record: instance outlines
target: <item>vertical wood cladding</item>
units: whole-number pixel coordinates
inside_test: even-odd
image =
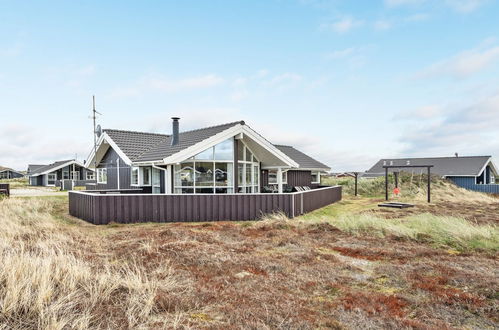
[[[69,192],[69,208],[70,214],[95,224],[106,224],[112,222],[125,223],[148,222],[180,222],[213,221],[229,221],[256,220],[269,213],[282,212],[289,217],[293,217],[341,200],[341,186],[316,189],[305,192],[286,194],[205,194],[169,195],[147,194],[105,194],[78,192]]]
[[[97,190],[101,190],[118,189],[118,173],[119,175],[119,189],[132,189],[137,187],[131,187],[131,167],[124,162],[119,156],[113,148],[109,148],[101,161],[98,166],[98,168],[107,168],[107,184],[101,184],[97,183],[96,188]],[[97,172],[96,175],[96,180],[97,178]]]

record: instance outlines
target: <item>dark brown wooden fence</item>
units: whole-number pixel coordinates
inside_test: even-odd
[[[0,195],[3,195],[10,196],[10,185],[8,184],[0,184]]]
[[[69,191],[69,211],[71,215],[95,224],[107,224],[111,222],[124,223],[151,222],[183,222],[256,220],[267,214],[281,212],[292,218],[299,215],[341,200],[341,186],[326,187],[304,192],[280,194],[196,194],[174,195],[152,194],[102,194],[89,192]]]

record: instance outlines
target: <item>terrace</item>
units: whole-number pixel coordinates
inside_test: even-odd
[[[191,222],[214,221],[233,221],[256,220],[267,214],[282,212],[290,219],[341,200],[342,194],[341,186],[325,186],[301,192],[283,193],[192,194],[149,194],[137,193],[133,190],[126,191],[69,191],[69,214],[94,224],[150,222]]]

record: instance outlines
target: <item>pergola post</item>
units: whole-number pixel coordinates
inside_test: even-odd
[[[427,183],[428,186],[427,191],[427,202],[430,203],[431,201],[431,170],[429,166],[427,169],[428,178],[426,179],[428,180]]]
[[[281,194],[283,193],[282,173],[282,168],[279,167],[277,170],[277,177],[278,189],[278,193]]]
[[[355,195],[357,198],[358,194],[358,174],[360,173],[356,172],[354,173],[355,177]]]
[[[385,199],[387,202],[389,198],[388,193],[388,167],[385,167]]]

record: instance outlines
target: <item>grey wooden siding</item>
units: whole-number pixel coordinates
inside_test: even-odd
[[[0,195],[4,194],[8,196],[10,196],[10,185],[8,184],[0,184]]]
[[[448,177],[446,178],[453,182],[458,186],[469,190],[480,192],[495,194],[499,194],[499,184],[476,184],[475,181],[475,177],[469,176],[471,177]]]
[[[107,224],[111,222],[124,223],[149,222],[186,222],[209,221],[230,221],[253,220],[261,218],[263,215],[276,212],[282,212],[289,217],[293,217],[341,200],[341,186],[336,186],[317,189],[305,192],[284,194],[199,194],[173,195],[133,194],[99,194],[87,192],[69,192],[69,211],[71,215],[95,224]]]
[[[311,182],[312,180],[311,171],[295,170],[287,170],[287,184],[283,185],[292,188],[298,186],[308,186],[312,188],[316,188],[319,187],[319,184],[312,184]],[[261,170],[261,187],[268,186],[268,170]]]
[[[117,168],[119,164],[119,179],[120,189],[131,189],[137,187],[132,187],[130,183],[131,177],[131,167],[124,162],[119,156],[113,148],[109,148],[101,161],[97,167],[100,168],[107,168],[107,184],[101,184],[97,183],[94,187],[98,190],[107,190],[118,189],[118,170]],[[96,180],[97,178],[97,172],[96,175]]]

